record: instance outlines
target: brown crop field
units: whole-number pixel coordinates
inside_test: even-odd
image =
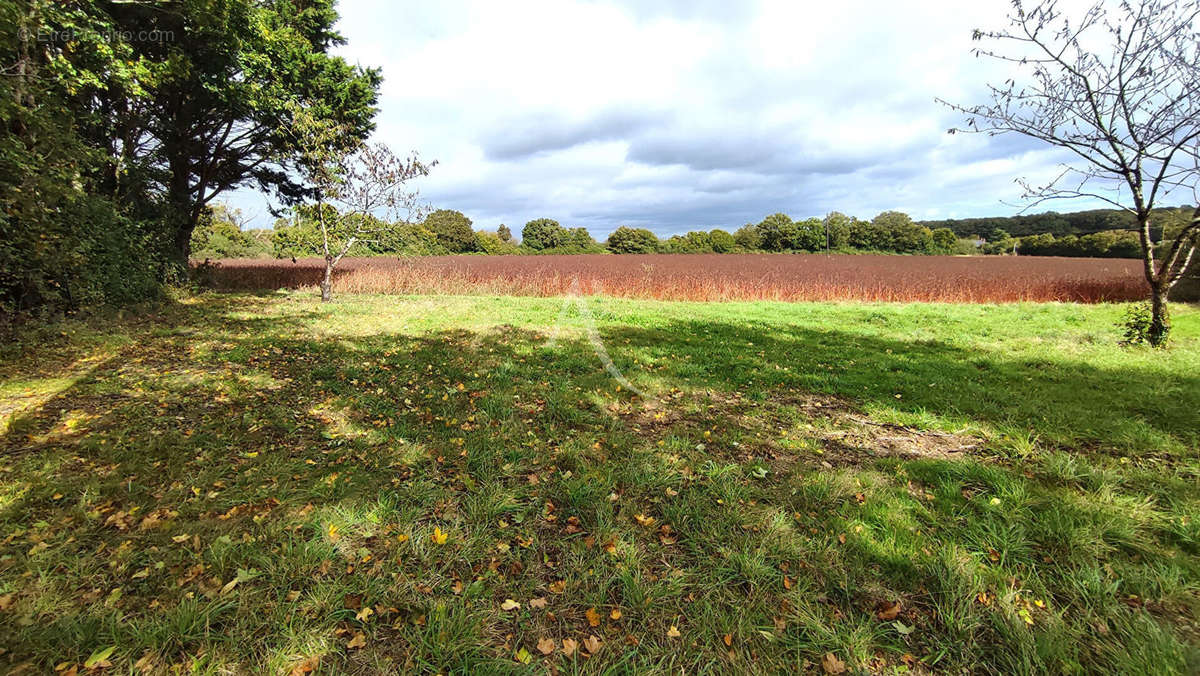
[[[1114,259],[992,256],[984,257],[851,255],[660,255],[478,256],[453,256],[403,259],[378,257],[343,260],[335,272],[334,292],[481,294],[551,296],[574,293],[677,300],[887,301],[972,302],[1069,301],[1087,303],[1139,299],[1146,296],[1138,260]],[[289,260],[222,260],[202,272],[203,281],[216,289],[297,289],[317,286],[324,264],[318,259],[305,259],[294,263]]]

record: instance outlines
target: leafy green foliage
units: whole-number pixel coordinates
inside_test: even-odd
[[[459,211],[442,209],[431,212],[425,219],[424,227],[435,233],[438,243],[450,253],[464,253],[477,250],[477,242],[475,234],[471,227],[472,221]]]
[[[522,246],[534,251],[539,251],[564,246],[569,238],[569,232],[556,221],[545,217],[527,222],[522,231]]]
[[[610,234],[607,243],[608,249],[614,253],[625,254],[653,253],[657,251],[660,245],[659,241],[656,235],[648,229],[620,226]]]

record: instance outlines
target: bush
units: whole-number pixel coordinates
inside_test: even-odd
[[[1124,329],[1123,338],[1120,344],[1124,346],[1130,346],[1150,344],[1150,332],[1152,321],[1152,308],[1148,302],[1131,305],[1126,311],[1122,323]],[[1170,330],[1169,318],[1164,317],[1165,325],[1165,330],[1160,344],[1165,345],[1167,336]]]
[[[652,231],[645,229],[637,229],[626,226],[620,226],[610,236],[607,243],[609,251],[620,254],[643,253],[655,253],[659,248],[659,241]]]
[[[568,232],[556,220],[545,218],[528,221],[522,231],[522,246],[537,251],[564,246],[569,238]]]
[[[436,235],[438,243],[448,251],[454,253],[464,253],[477,250],[477,243],[475,233],[472,229],[472,221],[459,211],[442,209],[433,212],[427,216],[424,222],[425,227]]]
[[[712,251],[716,253],[728,253],[733,251],[737,245],[734,236],[724,230],[718,229],[714,229],[708,233]]]
[[[520,253],[520,248],[510,241],[511,239],[506,240],[499,233],[495,233],[484,231],[479,231],[475,233],[476,239],[476,250],[481,251],[485,254],[490,255],[515,255]]]

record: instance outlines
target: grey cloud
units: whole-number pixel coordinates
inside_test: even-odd
[[[589,142],[606,141],[623,138],[658,122],[659,118],[654,114],[642,111],[615,109],[602,112],[582,120],[573,120],[561,116],[544,113],[527,115],[505,121],[488,130],[481,138],[479,144],[488,158],[495,160],[514,160],[548,152],[566,149]]]

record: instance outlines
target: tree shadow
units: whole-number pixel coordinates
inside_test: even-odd
[[[649,403],[615,386],[586,337],[571,334],[548,347],[546,332],[520,327],[323,337],[307,335],[300,325],[326,317],[313,309],[256,316],[255,301],[218,296],[133,329],[128,341],[61,391],[19,417],[1,437],[0,625],[11,666],[29,660],[42,669],[118,644],[121,661],[146,665],[289,670],[305,656],[320,655],[329,668],[354,671],[521,670],[513,655],[540,636],[602,636],[607,646],[587,668],[788,669],[837,649],[860,663],[896,664],[909,652],[949,669],[987,661],[1013,668],[1120,667],[1109,643],[1140,640],[1146,658],[1184,666],[1187,640],[1171,633],[1195,616],[1197,528],[1178,519],[1197,510],[1193,466],[1158,472],[1154,506],[1135,499],[1153,473],[1116,475],[1087,456],[1123,434],[1121,452],[1160,440],[1169,466],[1189,460],[1197,442],[1186,411],[1145,404],[1167,387],[1193,413],[1200,403],[1197,376],[1103,369],[1069,360],[1038,364],[931,341],[907,342],[833,330],[674,320],[649,328],[604,324],[599,332],[622,373],[657,398]],[[1036,430],[1047,442],[1075,450],[1067,461],[1050,454],[1025,463],[991,452],[951,460],[867,454],[834,468],[803,396],[827,393],[860,418],[892,411],[938,427],[965,422]],[[879,602],[903,599],[898,621],[921,632],[907,635],[877,618]],[[629,617],[593,627],[588,609],[623,608]],[[664,633],[682,619],[697,632],[685,649]],[[553,617],[528,607],[531,598],[550,598]],[[517,613],[497,610],[510,597],[527,605]],[[372,637],[366,647],[347,647],[361,631]],[[738,636],[737,647],[720,645],[724,633]]]

